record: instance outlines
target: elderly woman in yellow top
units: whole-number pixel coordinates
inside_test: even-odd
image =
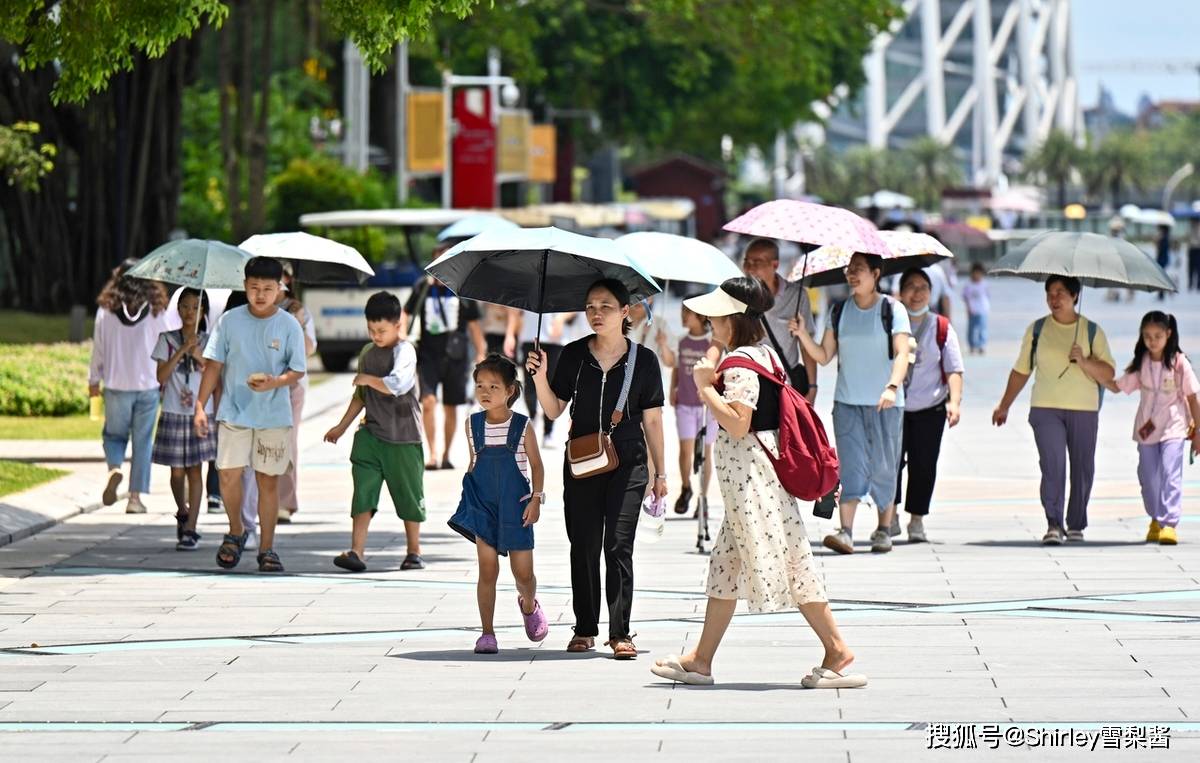
[[[1051,315],[1040,318],[1028,327],[1002,399],[993,414],[993,423],[998,426],[1006,424],[1010,407],[1032,374],[1034,378],[1029,419],[1035,437],[1041,470],[1040,496],[1049,527],[1041,542],[1046,545],[1061,545],[1064,540],[1083,541],[1087,520],[1087,506],[1093,482],[1099,408],[1102,400],[1102,387],[1113,379],[1116,367],[1104,332],[1095,324],[1076,312],[1081,286],[1078,279],[1068,276],[1051,276],[1046,282],[1046,299]],[[1068,458],[1070,465],[1070,495],[1064,524],[1064,500]]]

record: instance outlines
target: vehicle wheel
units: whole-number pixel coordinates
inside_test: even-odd
[[[352,355],[353,354],[341,352],[327,352],[323,351],[319,353],[322,364],[327,372],[336,373],[342,373],[348,370]]]

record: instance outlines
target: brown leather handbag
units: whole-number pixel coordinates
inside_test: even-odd
[[[619,460],[611,439],[611,434],[624,418],[623,412],[631,387],[636,359],[637,343],[631,342],[626,359],[626,370],[621,391],[611,418],[611,422],[606,432],[603,423],[603,398],[601,397],[599,408],[600,430],[594,433],[570,439],[567,445],[567,459],[571,475],[574,479],[583,479],[600,475],[613,471],[619,466]],[[577,399],[578,373],[575,393],[573,400]]]

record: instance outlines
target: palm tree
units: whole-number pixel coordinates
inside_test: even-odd
[[[945,189],[961,182],[963,175],[962,167],[954,147],[931,136],[923,136],[911,141],[904,151],[907,162],[915,172],[915,176],[907,183],[921,208],[931,210],[939,205],[942,193]]]
[[[1145,184],[1149,167],[1149,155],[1141,136],[1131,132],[1112,132],[1098,146],[1089,147],[1084,164],[1085,179],[1090,193],[1098,194],[1108,190],[1113,208],[1120,208],[1122,191],[1128,186],[1141,189]]]
[[[1066,205],[1066,186],[1070,179],[1073,171],[1079,166],[1083,157],[1079,148],[1067,133],[1057,129],[1050,132],[1042,143],[1027,155],[1024,164],[1025,174],[1039,177],[1048,183],[1054,183],[1057,189],[1058,205],[1060,209]]]

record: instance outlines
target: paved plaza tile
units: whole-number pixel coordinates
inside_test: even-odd
[[[566,654],[572,620],[567,545],[561,515],[560,446],[547,452],[549,503],[537,528],[536,569],[551,636],[539,645],[525,640],[508,571],[503,572],[496,616],[501,654],[481,657],[470,652],[478,632],[473,549],[444,524],[457,503],[461,472],[428,474],[429,517],[422,542],[427,570],[400,572],[405,543],[400,522],[385,508],[377,517],[369,545],[369,572],[351,576],[331,566],[332,557],[348,545],[349,444],[326,446],[319,437],[339,415],[335,408],[308,419],[302,433],[301,511],[276,544],[289,573],[272,577],[254,573],[253,551],[229,574],[212,564],[222,518],[202,515],[200,552],[175,552],[171,501],[159,472],[144,516],[126,516],[115,507],[81,516],[0,549],[0,759],[69,761],[418,759],[435,761],[544,760],[935,760],[968,755],[983,760],[1077,760],[1088,755],[1154,760],[1200,760],[1200,522],[1188,515],[1200,492],[1200,471],[1187,470],[1180,546],[1146,546],[1130,431],[1135,401],[1110,395],[1102,415],[1097,481],[1085,544],[1045,548],[1032,435],[1022,420],[1029,393],[1015,406],[1009,427],[995,431],[988,422],[1024,326],[1040,312],[1038,284],[996,283],[990,354],[969,358],[963,424],[946,435],[928,545],[898,543],[890,555],[834,556],[818,545],[831,523],[803,515],[841,627],[871,685],[856,691],[806,691],[799,681],[821,658],[820,646],[799,613],[737,614],[716,661],[713,688],[673,687],[648,673],[653,658],[694,645],[703,619],[706,558],[694,551],[695,522],[672,517],[660,543],[639,542],[635,556],[637,661],[616,663],[603,654]],[[1153,305],[1148,297],[1112,306],[1090,291],[1084,308],[1108,330],[1119,363],[1128,359],[1140,314]],[[1085,746],[1069,746],[1060,738],[1033,750],[990,735],[1015,726],[1042,735],[1076,730]],[[1185,333],[1200,330],[1200,299],[1184,295],[1171,302]],[[1169,749],[1136,749],[1152,731]],[[862,515],[855,536],[864,543],[872,520]],[[832,390],[833,366],[823,370],[823,390]],[[721,507],[713,490],[714,534]],[[943,740],[968,749],[935,749]],[[1128,749],[1104,750],[1114,739]]]

